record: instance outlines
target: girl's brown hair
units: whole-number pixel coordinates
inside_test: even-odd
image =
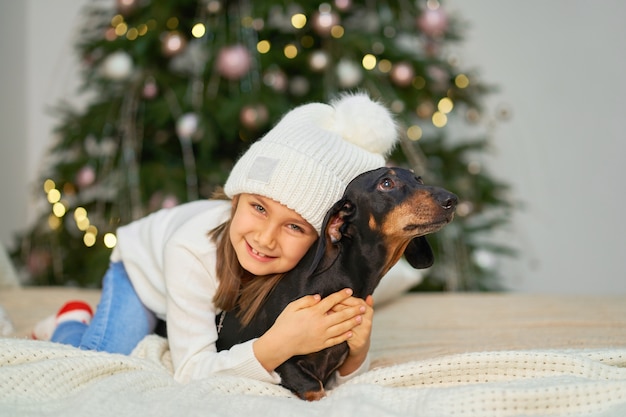
[[[267,296],[274,288],[285,273],[262,276],[254,276],[242,268],[238,260],[234,249],[229,238],[231,219],[209,232],[209,237],[217,244],[216,263],[216,273],[219,284],[213,300],[217,308],[228,312],[238,306],[240,310],[238,316],[244,326],[248,324],[260,308]],[[233,200],[233,206],[230,218],[232,219],[238,202],[238,198],[236,195]],[[226,199],[225,195],[219,192],[214,195],[214,198]]]

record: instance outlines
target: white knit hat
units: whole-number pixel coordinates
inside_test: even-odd
[[[321,103],[313,103],[300,106],[287,113],[262,139],[251,145],[234,166],[224,186],[225,194],[231,198],[240,193],[256,194],[268,197],[296,211],[320,233],[325,214],[332,205],[341,198],[348,183],[361,173],[384,166],[386,157],[397,143],[396,125],[389,111],[382,105],[373,101],[365,94],[359,93],[343,96],[329,105]]]

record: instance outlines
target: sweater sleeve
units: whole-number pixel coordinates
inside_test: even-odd
[[[328,388],[331,389],[348,381],[351,379],[368,371],[370,367],[371,363],[370,353],[368,353],[364,362],[360,366],[360,367],[351,373],[347,375],[342,376],[338,371],[335,372],[334,377],[329,384]]]
[[[281,378],[274,372],[268,372],[255,357],[253,350],[254,339],[235,346],[228,350],[217,352],[216,341],[218,336],[215,321],[217,311],[213,303],[213,297],[217,288],[218,282],[215,276],[215,247],[209,240],[206,231],[199,231],[197,226],[190,222],[178,231],[167,244],[164,255],[164,268],[167,291],[167,311],[166,316],[169,342],[175,373],[174,378],[183,383],[202,378],[215,373],[223,372],[277,384]]]

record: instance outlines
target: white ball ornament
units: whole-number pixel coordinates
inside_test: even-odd
[[[127,79],[132,72],[133,66],[132,58],[126,52],[120,51],[116,51],[106,57],[102,63],[101,71],[104,77],[114,81],[121,81]]]
[[[336,69],[339,83],[342,88],[351,88],[356,86],[362,81],[363,75],[361,67],[352,61],[343,59],[339,62]]]
[[[267,71],[263,76],[263,82],[274,90],[279,92],[283,92],[287,90],[288,84],[288,78],[284,72],[277,68],[274,68]]]
[[[314,30],[318,35],[323,36],[329,35],[333,27],[339,24],[340,20],[338,15],[336,13],[328,11],[322,11],[316,13],[313,17],[312,21],[312,25]]]
[[[190,139],[196,133],[198,128],[199,122],[198,116],[194,113],[186,113],[181,116],[177,121],[176,126],[176,132],[180,139]]]
[[[490,251],[482,249],[478,249],[471,255],[477,265],[484,269],[493,270],[497,265],[497,260],[494,254]]]
[[[310,83],[308,79],[302,76],[296,76],[291,79],[289,86],[289,90],[293,95],[298,96],[304,96],[309,92],[310,88]]]
[[[309,57],[309,64],[312,70],[317,71],[323,71],[327,67],[329,60],[328,55],[323,51],[318,50],[312,53]]]

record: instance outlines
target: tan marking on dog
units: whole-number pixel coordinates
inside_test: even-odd
[[[423,190],[416,190],[413,194],[402,203],[393,208],[384,218],[380,228],[387,251],[387,257],[385,261],[385,272],[389,269],[399,260],[407,246],[413,238],[433,232],[441,228],[446,217],[446,213],[435,201],[430,192]],[[416,229],[408,231],[403,229],[408,225],[418,225]]]
[[[370,230],[375,231],[377,230],[378,226],[376,222],[376,220],[373,214],[371,212],[368,224]]]
[[[319,391],[311,391],[305,392],[301,398],[306,400],[309,401],[318,401],[325,397],[325,391],[323,387],[321,387]],[[320,385],[322,385],[321,382]]]

